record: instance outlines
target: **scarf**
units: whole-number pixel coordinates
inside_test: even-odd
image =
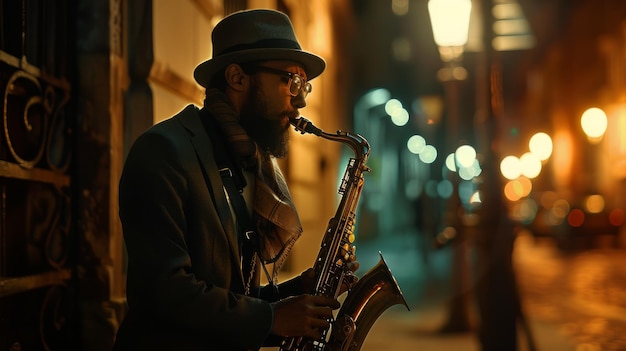
[[[255,177],[255,185],[252,209],[252,222],[256,227],[258,239],[256,253],[262,264],[273,263],[273,271],[269,279],[276,284],[279,271],[289,254],[293,246],[302,233],[302,226],[283,175],[275,159],[267,152],[261,152],[258,146],[248,135],[239,122],[239,118],[225,94],[217,89],[206,89],[205,107],[216,121],[219,129],[225,139],[227,148],[236,159],[236,163],[246,170],[252,171]]]

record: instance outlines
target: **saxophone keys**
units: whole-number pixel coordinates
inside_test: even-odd
[[[343,281],[346,286],[348,289],[349,290],[355,285],[358,280],[358,276],[357,278],[352,271],[347,271],[343,278]]]
[[[349,253],[349,257],[348,262],[351,262],[356,260],[356,246],[352,246],[350,249]]]
[[[348,241],[351,243],[353,243],[355,240],[355,236],[351,231],[348,237]]]

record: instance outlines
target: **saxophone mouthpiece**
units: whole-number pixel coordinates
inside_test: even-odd
[[[290,119],[290,123],[294,126],[296,131],[300,132],[301,134],[310,133],[319,136],[322,134],[322,130],[313,125],[311,121],[302,116],[299,117]]]

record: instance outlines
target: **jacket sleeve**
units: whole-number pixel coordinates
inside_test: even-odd
[[[194,240],[194,244],[201,242],[206,244],[207,255],[217,255],[220,259],[211,258],[211,262],[225,262],[209,269],[217,275],[224,271],[230,272],[232,262],[231,255],[223,242],[212,237],[221,233],[191,233],[189,216],[196,210],[190,207],[189,198],[196,196],[190,186],[189,168],[198,167],[193,150],[187,139],[166,137],[157,133],[148,133],[141,136],[135,143],[128,156],[120,183],[120,216],[129,257],[127,295],[130,309],[157,324],[161,323],[196,336],[205,336],[208,345],[222,344],[231,349],[247,349],[258,348],[269,334],[273,320],[272,306],[266,301],[237,294],[207,279],[199,279],[188,246],[190,236],[203,235],[207,237],[202,240]],[[214,220],[218,221],[216,214]]]

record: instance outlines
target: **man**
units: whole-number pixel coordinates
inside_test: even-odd
[[[127,158],[119,186],[120,216],[128,251],[127,314],[117,334],[115,350],[248,350],[274,343],[286,336],[319,337],[339,303],[334,298],[304,294],[312,291],[314,277],[311,269],[285,283],[260,287],[260,275],[264,273],[271,283],[276,281],[277,273],[302,229],[297,213],[275,158],[286,156],[288,145],[289,119],[299,116],[298,109],[306,106],[305,98],[312,90],[309,81],[323,72],[326,64],[322,58],[302,50],[287,16],[274,10],[249,10],[230,15],[217,24],[212,34],[213,57],[196,67],[193,77],[207,90],[203,109],[190,105],[173,117],[152,127],[136,140]],[[352,261],[351,270],[358,268],[358,262]]]

